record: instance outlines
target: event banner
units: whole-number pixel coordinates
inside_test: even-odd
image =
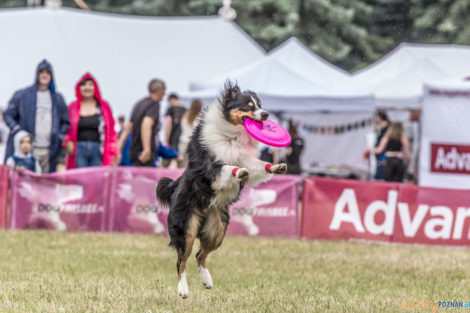
[[[9,173],[9,169],[5,166],[1,166],[0,164],[0,228],[6,228],[7,224],[7,218],[8,198],[8,193]]]
[[[65,172],[39,176],[27,171],[14,172],[12,177],[11,228],[41,228],[76,231],[107,231],[167,234],[167,224],[168,208],[162,207],[156,199],[155,190],[158,180],[163,177],[175,179],[181,174],[182,170],[127,167],[107,168],[102,167],[74,170]],[[287,175],[273,177],[269,182],[261,184],[255,188],[245,187],[239,200],[229,208],[231,216],[230,223],[227,233],[234,235],[297,237],[298,185],[300,177]]]
[[[301,236],[314,239],[360,239],[407,243],[450,245],[457,245],[462,246],[470,244],[470,203],[469,190],[455,190],[419,187],[413,185],[320,178],[307,178],[304,184],[303,205],[303,214]]]
[[[426,84],[423,102],[423,107],[420,151],[419,164],[419,182],[421,186],[430,187],[460,189],[470,189],[470,123],[467,122],[470,115],[470,81],[465,81],[456,81],[451,84],[447,82]]]
[[[109,219],[110,231],[125,232],[133,232],[163,234],[167,234],[167,224],[168,208],[161,206],[156,198],[156,185],[160,178],[167,177],[175,179],[181,175],[182,170],[171,170],[162,168],[132,167],[120,167],[115,169],[113,178],[110,202]]]
[[[282,175],[280,176],[273,176],[270,181],[261,184],[254,188],[246,186],[241,193],[240,200],[231,205],[229,209],[230,213],[230,223],[227,232],[230,235],[271,236],[298,237],[298,187],[301,177],[293,175]]]
[[[44,175],[37,175],[28,171],[13,171],[11,181],[10,228],[42,228],[63,231],[106,231],[108,228],[106,216],[108,207],[107,202],[110,196],[109,184],[112,168],[89,168]]]
[[[230,222],[227,233],[231,235],[272,236],[297,236],[297,227],[298,183],[300,178],[296,176],[283,175],[273,177],[269,182],[261,184],[255,188],[246,186],[242,192],[240,199],[229,208],[230,214]],[[153,169],[148,169],[133,167],[123,167],[115,171],[110,202],[110,219],[109,223],[111,231],[128,232],[137,232],[161,234],[168,234],[167,223],[168,209],[160,205],[155,196],[156,182],[163,177],[168,177],[175,179],[181,174],[183,170]]]

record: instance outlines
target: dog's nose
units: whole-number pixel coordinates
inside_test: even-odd
[[[261,118],[263,121],[267,120],[267,119],[269,115],[267,112],[262,112],[261,114]]]

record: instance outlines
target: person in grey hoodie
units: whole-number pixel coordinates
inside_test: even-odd
[[[7,165],[14,169],[26,169],[36,173],[41,173],[41,168],[38,161],[34,157],[31,152],[32,152],[32,136],[25,131],[20,130],[16,134],[14,138],[14,144],[15,150],[13,155],[7,159],[6,164]]]
[[[7,144],[5,159],[13,155],[14,151],[13,138],[19,130],[25,130],[33,136],[33,154],[40,164],[43,173],[55,172],[57,159],[61,149],[62,141],[68,130],[69,126],[68,109],[63,98],[55,89],[55,84],[53,72],[51,64],[44,59],[38,66],[36,71],[35,82],[32,86],[18,91],[12,97],[4,114],[4,120],[10,129],[10,133]]]

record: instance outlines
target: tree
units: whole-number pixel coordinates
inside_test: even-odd
[[[408,41],[413,22],[411,16],[413,11],[411,2],[408,0],[371,0],[374,9],[372,21],[372,33],[382,36],[392,38],[396,42]]]
[[[364,66],[368,63],[377,59],[392,46],[393,41],[379,35],[375,35],[370,32],[370,26],[372,19],[373,7],[365,2],[358,0],[299,0],[299,6],[300,24],[296,34],[301,39],[315,52],[327,60],[347,69],[352,69]]]
[[[268,51],[292,36],[296,36],[311,49],[325,59],[348,70],[358,69],[377,59],[403,41],[430,43],[447,43],[470,44],[470,24],[466,22],[470,12],[470,0],[249,0],[232,0],[232,6],[237,12],[236,22],[264,48]],[[164,16],[216,15],[223,1],[221,0],[85,0],[92,10],[126,14]],[[2,0],[0,7],[26,6],[26,0]],[[63,0],[64,6],[76,7],[75,0]]]
[[[426,43],[445,43],[470,44],[470,25],[467,19],[470,13],[470,1],[466,0],[455,0],[451,1],[437,0],[412,0],[414,10],[413,19],[414,17],[412,36],[413,40]]]

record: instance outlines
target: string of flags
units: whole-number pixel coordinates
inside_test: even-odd
[[[373,123],[373,118],[370,118],[362,120],[341,125],[334,125],[322,126],[303,123],[302,126],[302,130],[312,134],[325,135],[340,135],[349,132],[356,131],[362,128],[371,127]]]

